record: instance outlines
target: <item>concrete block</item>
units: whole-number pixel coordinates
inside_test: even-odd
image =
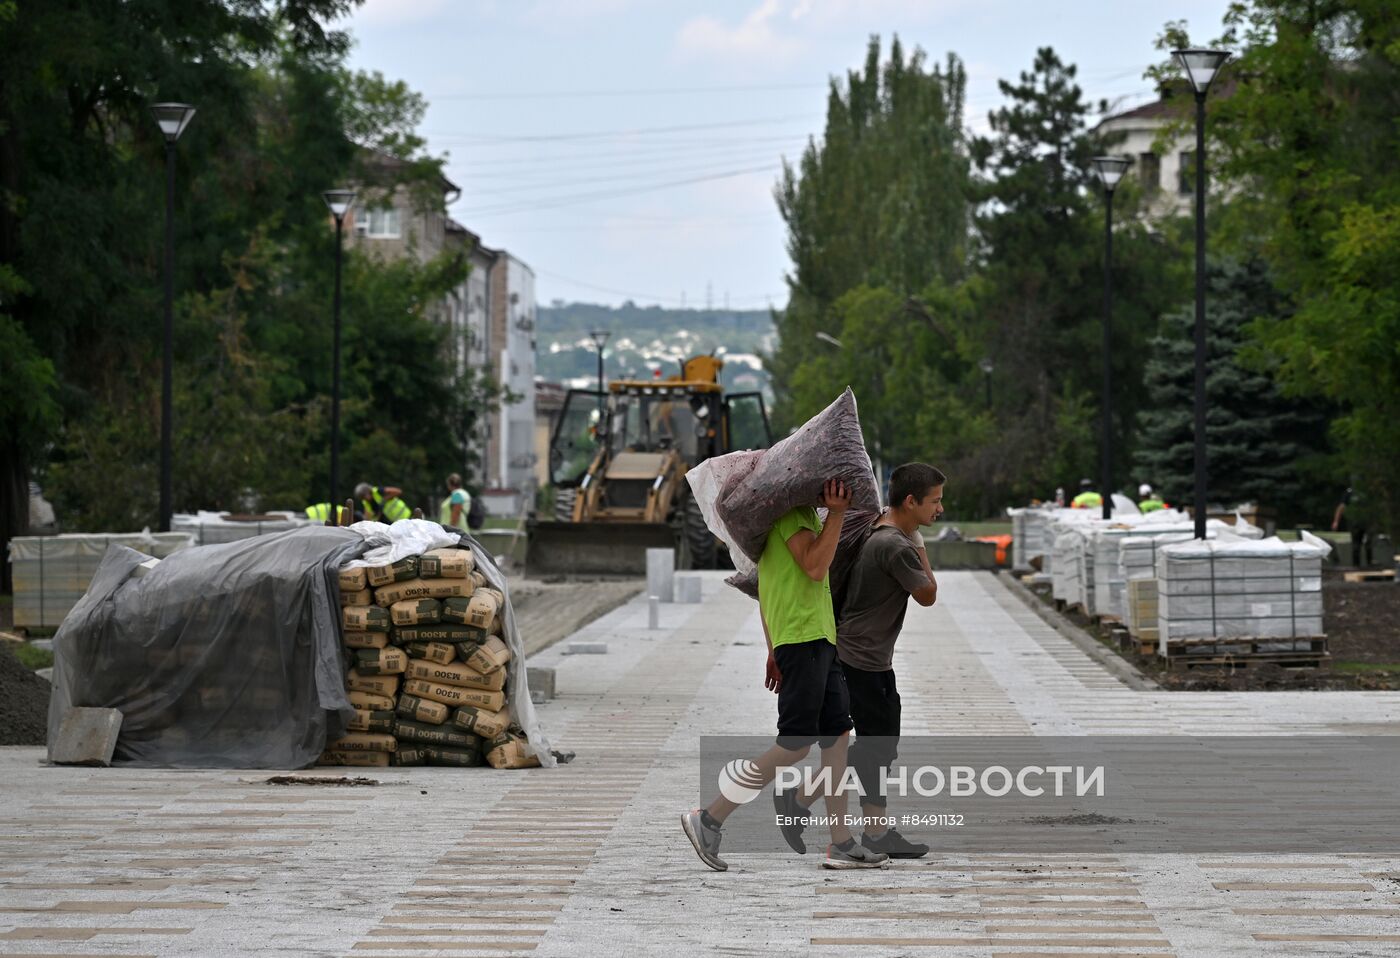
[[[536,667],[527,667],[527,684],[533,700],[538,704],[548,701],[556,695],[556,673],[553,667]]]
[[[679,604],[699,604],[702,600],[702,579],[699,575],[692,573],[678,573],[674,577],[675,602]]]
[[[86,708],[73,708],[63,718],[55,741],[49,743],[48,753],[50,761],[61,764],[108,766],[113,756],[123,715],[116,709]]]
[[[575,641],[569,643],[564,650],[565,654],[608,654],[608,644],[605,642],[589,641]]]
[[[661,602],[674,602],[674,586],[675,554],[673,549],[646,549],[647,573],[647,595],[657,596]]]

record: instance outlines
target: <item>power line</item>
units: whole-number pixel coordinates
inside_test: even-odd
[[[523,135],[481,134],[425,131],[424,135],[433,138],[459,139],[476,142],[554,142],[639,136],[664,135],[679,132],[720,129],[729,129],[798,121],[808,121],[822,118],[823,114],[799,114],[776,117],[755,118],[749,120],[603,131]]]
[[[507,203],[461,211],[461,215],[472,216],[501,215],[520,212],[530,212],[589,202],[595,200],[621,197],[763,172],[772,172],[779,168],[777,164],[762,165],[703,176],[680,179],[628,189],[595,191],[569,196],[546,198],[537,202]]]
[[[795,83],[791,84],[766,84],[701,87],[641,88],[520,92],[497,92],[427,95],[428,101],[447,100],[512,100],[611,97],[682,95],[783,90],[826,90],[826,84]]]

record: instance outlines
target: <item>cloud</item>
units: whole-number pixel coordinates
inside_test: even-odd
[[[802,50],[803,43],[798,37],[781,33],[783,19],[792,22],[804,16],[810,6],[809,0],[762,0],[759,6],[751,11],[737,24],[731,26],[712,16],[694,17],[683,24],[677,36],[676,47],[685,58],[694,60],[705,59],[785,61],[791,59]]]

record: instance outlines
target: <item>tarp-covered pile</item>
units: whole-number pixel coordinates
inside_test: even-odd
[[[121,545],[109,547],[91,584],[55,636],[55,666],[49,720],[50,743],[70,706],[116,708],[124,716],[113,762],[149,766],[301,768],[318,761],[328,742],[342,738],[356,716],[346,689],[348,663],[341,635],[340,568],[348,564],[383,565],[433,549],[467,544],[486,583],[506,596],[505,578],[476,542],[419,519],[388,525],[361,522],[347,529],[316,525],[227,544],[190,548],[159,561]],[[501,637],[514,655],[510,676],[512,714],[543,764],[554,764],[525,687],[522,647],[508,599],[501,617]]]

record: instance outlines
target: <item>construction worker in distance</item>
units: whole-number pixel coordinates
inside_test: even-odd
[[[1079,494],[1075,496],[1071,503],[1071,508],[1082,509],[1093,509],[1102,507],[1103,499],[1099,493],[1093,490],[1093,481],[1086,478],[1081,480]]]
[[[1138,504],[1140,512],[1144,514],[1169,508],[1163,499],[1154,493],[1153,487],[1147,483],[1142,483],[1139,488],[1139,495],[1141,499]]]
[[[321,502],[306,508],[305,513],[309,520],[323,523],[328,521],[331,514],[331,505],[327,502]],[[336,524],[344,524],[345,507],[340,505],[335,507]]]
[[[362,482],[356,486],[354,497],[362,503],[365,519],[372,521],[378,521],[387,524],[410,518],[413,510],[401,499],[402,490],[396,487],[378,487]]]

